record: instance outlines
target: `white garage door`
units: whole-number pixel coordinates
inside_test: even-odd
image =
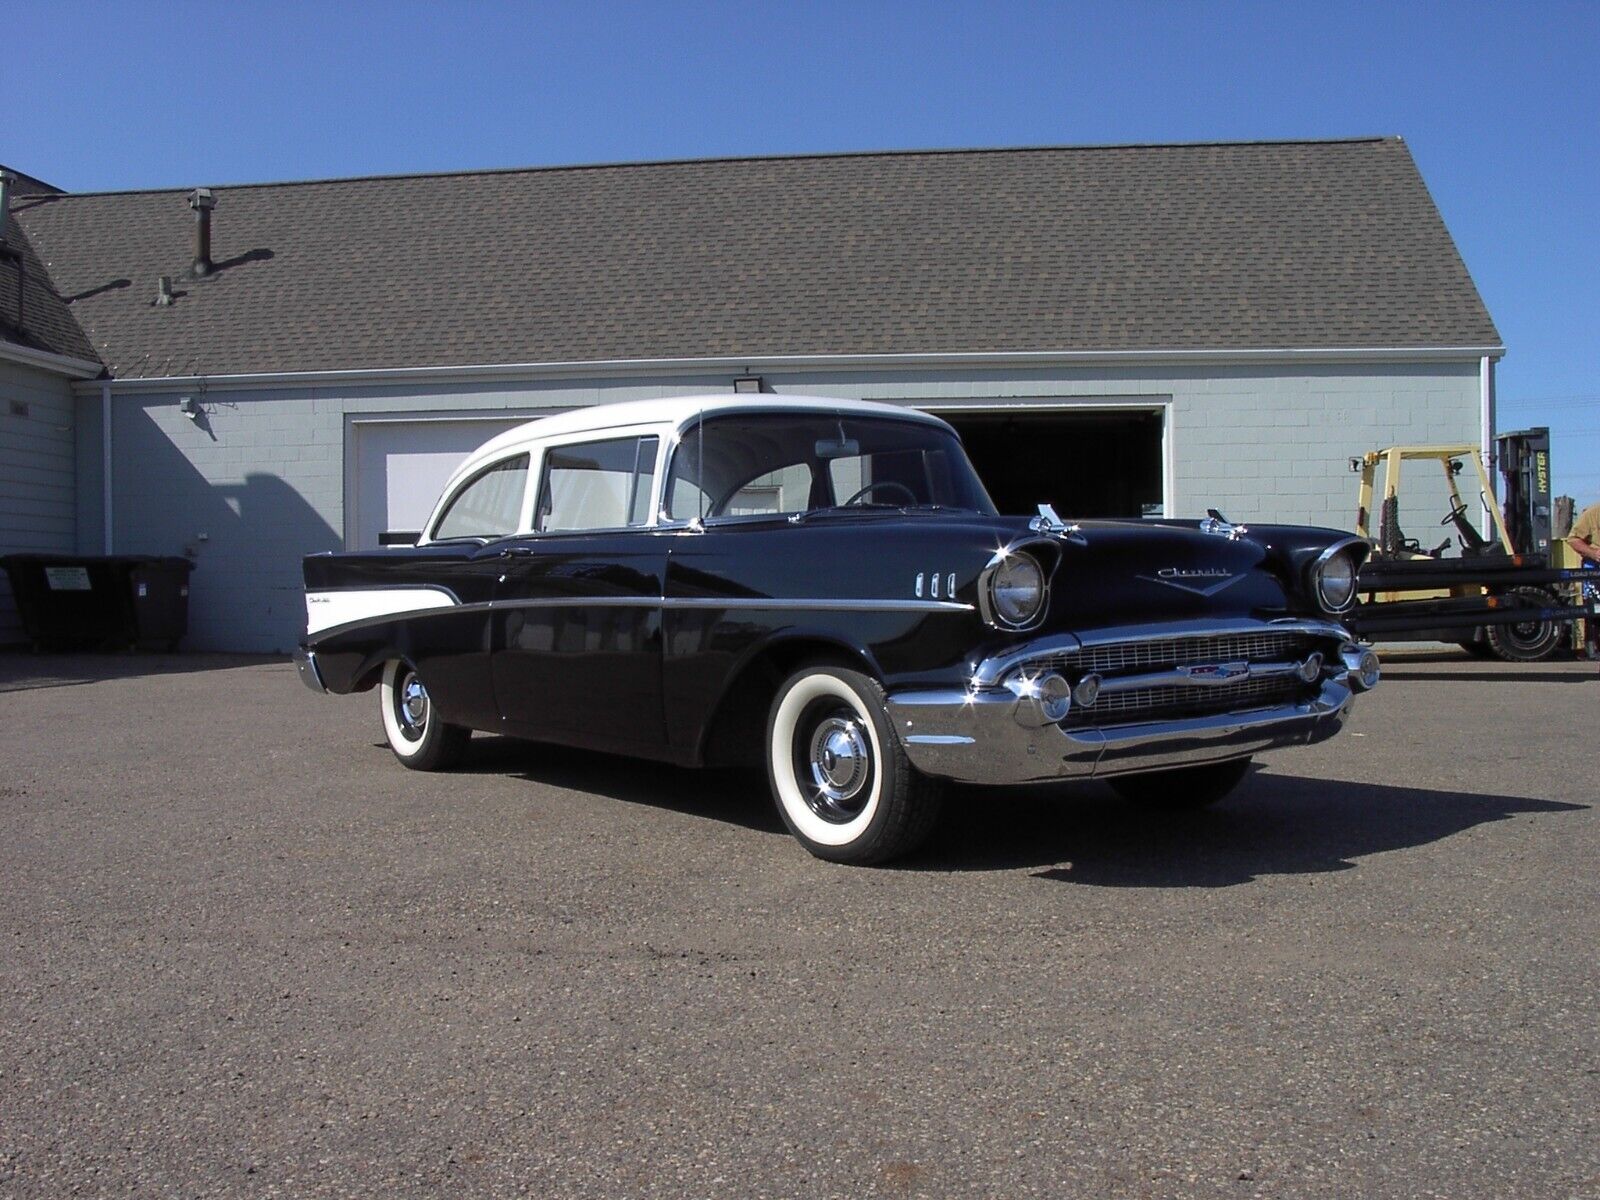
[[[379,534],[386,530],[420,530],[448,477],[467,455],[498,434],[527,421],[527,416],[498,416],[479,418],[353,420],[347,469],[352,471],[347,492],[346,540],[349,549],[369,549],[379,547]]]

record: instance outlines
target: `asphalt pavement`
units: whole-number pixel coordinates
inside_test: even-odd
[[[214,656],[0,659],[0,1198],[85,1196],[988,1197],[1600,1197],[1600,839],[1595,742],[1600,676],[1592,663],[1509,667],[1452,653],[1390,658],[1385,681],[1331,743],[1267,756],[1238,794],[1213,812],[1175,819],[1129,808],[1102,785],[957,794],[932,850],[894,869],[847,869],[812,860],[783,832],[758,775],[695,772],[481,737],[458,774],[408,773],[382,748],[374,697],[321,698],[302,689],[288,663]]]

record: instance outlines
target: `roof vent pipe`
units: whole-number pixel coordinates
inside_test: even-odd
[[[188,206],[195,212],[196,220],[195,246],[192,273],[197,278],[209,275],[215,269],[211,257],[211,211],[216,207],[216,199],[209,188],[197,188],[189,195]]]

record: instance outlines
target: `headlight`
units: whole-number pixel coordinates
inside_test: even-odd
[[[1337,553],[1319,563],[1315,572],[1315,586],[1319,603],[1330,612],[1341,612],[1350,606],[1355,596],[1357,572],[1353,557],[1346,553]]]
[[[1017,629],[1028,627],[1040,616],[1045,594],[1043,571],[1037,561],[1028,554],[1018,552],[1007,556],[996,565],[987,583],[992,611],[998,624]]]

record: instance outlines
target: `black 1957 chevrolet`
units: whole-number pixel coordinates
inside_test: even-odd
[[[1377,683],[1378,661],[1342,627],[1367,544],[1331,530],[1186,521],[1084,521],[998,515],[949,425],[914,410],[857,402],[726,395],[597,407],[532,423],[490,441],[455,472],[426,525],[405,547],[306,558],[308,633],[296,661],[312,689],[341,693],[377,688],[387,741],[402,764],[425,771],[450,765],[476,729],[686,764],[765,762],[779,813],[812,854],[849,863],[881,862],[914,848],[936,820],[941,779],[988,785],[1104,777],[1127,798],[1167,805],[1204,805],[1228,793],[1260,750],[1319,742],[1340,729],[1356,693]]]

